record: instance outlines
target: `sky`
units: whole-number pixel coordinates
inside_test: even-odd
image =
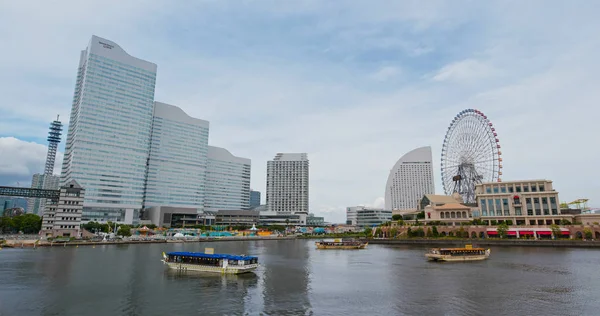
[[[43,171],[48,124],[58,116],[68,125],[79,55],[93,34],[114,41],[131,55],[158,64],[155,100],[179,106],[191,116],[210,121],[210,145],[225,147],[235,155],[252,159],[252,189],[266,192],[266,162],[280,152],[307,152],[310,160],[310,210],[331,222],[345,222],[345,207],[357,205],[382,206],[388,172],[402,155],[419,146],[433,147],[436,191],[443,195],[440,174],[440,152],[446,130],[456,114],[467,107],[482,110],[494,124],[503,150],[503,180],[542,179],[552,180],[562,202],[589,197],[591,206],[600,207],[600,184],[598,124],[600,117],[600,61],[597,54],[600,49],[600,1],[384,1],[321,1],[229,0],[183,1],[64,1],[57,2],[39,1],[0,1],[0,41],[4,44],[0,58],[0,185],[29,185],[33,173]],[[57,160],[57,173],[64,148],[64,139]]]

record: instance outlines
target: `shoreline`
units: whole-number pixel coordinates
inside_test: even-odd
[[[600,248],[600,241],[566,240],[516,240],[478,239],[363,239],[369,242],[369,244],[388,245],[433,245],[437,246],[446,245],[464,247],[465,244],[472,244],[480,246],[499,246],[508,247],[512,246],[519,247],[552,247],[575,248]]]
[[[110,241],[84,242],[80,241],[60,242],[44,242],[35,244],[35,241],[29,240],[18,241],[16,240],[7,240],[8,243],[1,246],[3,248],[25,248],[48,247],[63,247],[86,246],[116,245],[149,244],[176,244],[191,243],[210,242],[233,241],[250,241],[273,240],[286,240],[297,239],[294,237],[230,237],[226,238],[211,238],[194,240],[176,241],[169,242],[165,240],[129,241]]]

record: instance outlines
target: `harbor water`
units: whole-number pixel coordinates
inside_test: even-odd
[[[128,245],[114,245],[26,249],[0,249],[0,315],[290,315],[597,315],[600,308],[600,273],[598,267],[600,249],[492,247],[490,260],[464,263],[438,263],[425,261],[426,246],[369,245],[366,250],[316,250],[314,240],[254,241]],[[203,251],[205,247],[212,247],[219,253],[258,255],[261,266],[255,273],[240,275],[209,275],[190,272],[184,273],[168,270],[160,260],[162,251]]]

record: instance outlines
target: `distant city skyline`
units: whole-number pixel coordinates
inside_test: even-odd
[[[293,1],[273,6],[271,2],[259,1],[250,4],[221,1],[196,4],[149,2],[144,5],[88,1],[63,6],[52,3],[20,1],[0,4],[0,28],[20,30],[5,34],[4,42],[10,44],[0,61],[0,94],[0,152],[7,153],[0,162],[0,185],[30,186],[32,174],[42,173],[47,150],[46,142],[47,124],[59,115],[64,122],[69,117],[79,53],[93,33],[125,46],[129,54],[159,64],[155,99],[176,105],[191,116],[211,121],[211,142],[253,161],[251,187],[266,193],[266,162],[277,152],[307,152],[311,160],[310,211],[326,217],[327,222],[344,222],[346,205],[384,206],[384,188],[390,169],[402,154],[421,146],[432,146],[436,193],[442,194],[439,166],[442,142],[450,121],[461,109],[476,108],[491,116],[502,140],[503,180],[552,179],[564,202],[589,197],[591,207],[600,207],[600,170],[595,168],[600,149],[588,143],[594,137],[599,97],[597,72],[600,65],[595,53],[600,44],[596,34],[600,24],[596,16],[600,6],[595,0],[549,6],[546,1],[530,1],[525,4],[500,1],[456,3],[450,1],[430,3],[383,2],[376,4],[350,0],[332,5],[321,2]],[[65,142],[58,148],[57,161],[62,161]]]

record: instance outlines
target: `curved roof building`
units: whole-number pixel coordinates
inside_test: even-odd
[[[415,149],[407,153],[398,160],[390,172],[386,185],[385,200],[385,209],[390,210],[405,210],[417,208],[418,201],[426,194],[434,194],[435,190],[432,167],[432,152],[430,146]]]

